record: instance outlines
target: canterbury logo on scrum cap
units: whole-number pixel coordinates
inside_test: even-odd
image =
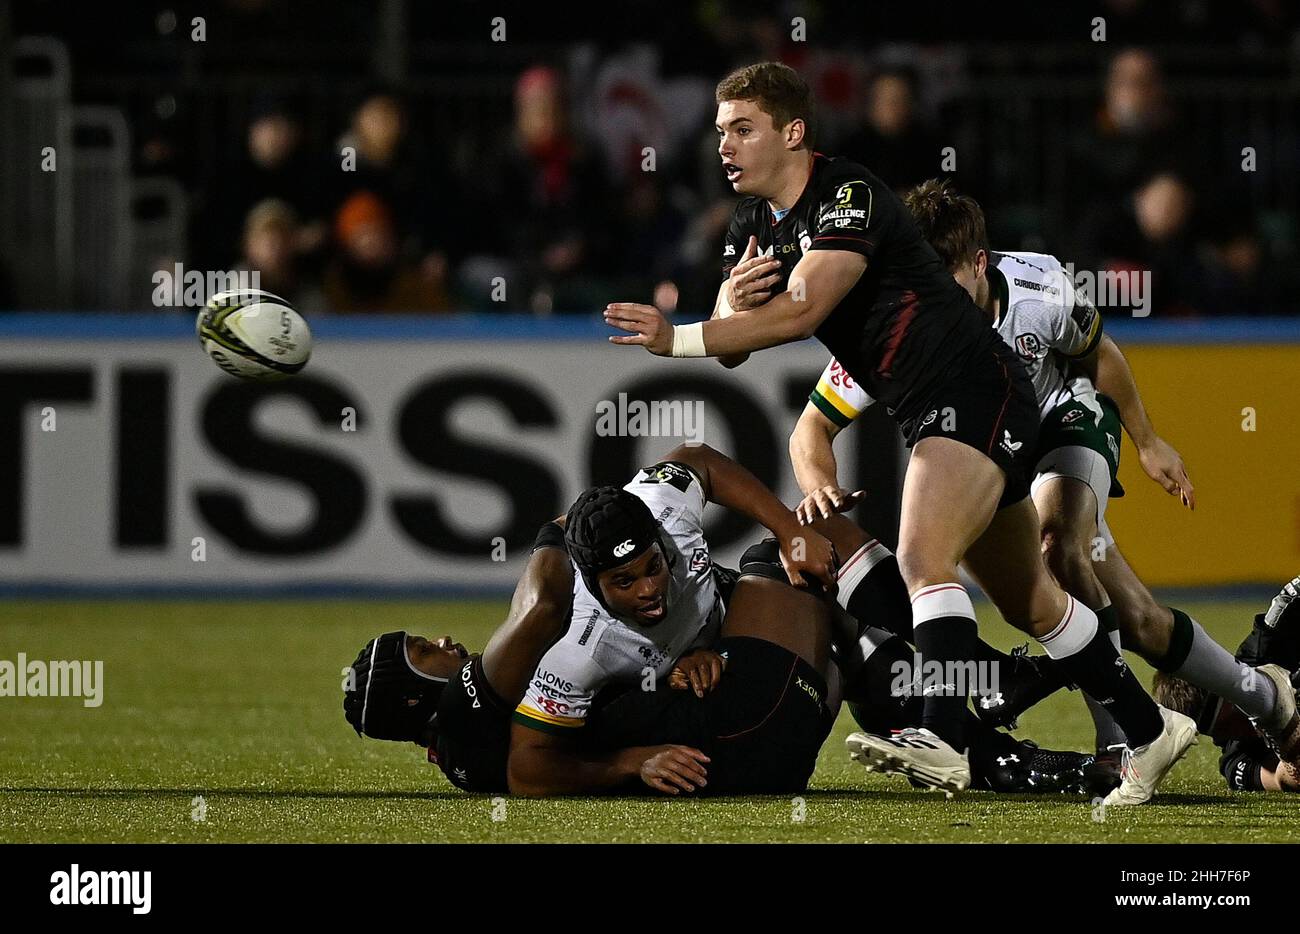
[[[632,540],[628,539],[614,548],[613,553],[614,557],[623,557],[630,553],[635,547]]]

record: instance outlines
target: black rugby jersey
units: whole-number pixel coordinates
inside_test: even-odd
[[[999,340],[972,299],[955,281],[931,246],[925,241],[905,205],[887,185],[861,165],[842,158],[830,158],[818,153],[814,157],[809,181],[796,204],[778,222],[765,198],[749,197],[739,202],[728,230],[723,255],[724,275],[740,260],[751,235],[757,237],[759,251],[781,261],[782,289],[787,288],[791,271],[806,251],[819,249],[848,250],[867,256],[868,264],[862,278],[816,330],[817,337],[872,397],[886,405],[903,426],[924,411],[930,394],[955,374],[970,354]]]

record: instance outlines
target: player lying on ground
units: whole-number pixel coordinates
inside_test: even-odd
[[[1183,611],[1159,605],[1122,556],[1104,519],[1108,495],[1123,495],[1117,480],[1120,424],[1128,426],[1146,473],[1190,507],[1194,496],[1178,453],[1154,432],[1124,354],[1103,331],[1097,310],[1075,294],[1056,257],[1029,253],[991,253],[987,247],[984,214],[975,199],[957,194],[947,182],[930,181],[910,190],[904,203],[955,279],[983,310],[996,331],[1026,362],[1042,417],[1031,491],[1042,520],[1043,553],[1051,572],[1066,590],[1095,611],[1116,644],[1136,652],[1160,671],[1169,672],[1227,698],[1247,712],[1291,758],[1300,754],[1300,721],[1291,684],[1285,677],[1254,677]],[[804,519],[850,507],[858,497],[838,485],[832,442],[873,400],[833,359],[822,375],[790,439],[790,451],[797,479],[807,497],[795,511]],[[1126,739],[1102,706],[1089,700],[1096,724],[1099,760],[1108,747],[1121,747]],[[1023,693],[1000,706],[981,701],[981,715],[1000,725],[1008,723],[1039,698]],[[1104,553],[1092,559],[1096,541],[1104,542]],[[947,414],[936,411],[941,425]]]
[[[421,742],[454,784],[475,790],[501,790],[505,773],[502,737],[509,732],[506,716],[521,696],[545,649],[558,638],[568,620],[567,609],[595,605],[581,580],[574,584],[559,525],[544,527],[516,593],[509,619],[494,635],[481,657],[471,658],[447,637],[434,644],[402,632],[379,636],[364,648],[353,665],[352,690],[345,695],[345,714],[358,733],[376,738]],[[629,622],[656,634],[631,640],[650,654],[665,650],[652,647],[667,634],[685,635],[687,642],[665,660],[672,663],[683,648],[711,644],[720,629],[722,608],[698,517],[670,519],[673,495],[666,490],[686,489],[698,476],[708,477],[709,498],[767,527],[781,543],[779,558],[791,582],[804,586],[809,579],[833,587],[834,552],[829,542],[818,533],[801,528],[791,512],[746,469],[703,445],[679,447],[670,454],[676,460],[641,472],[634,483],[661,511],[661,520],[685,531],[663,551],[653,579],[665,588],[651,598],[650,589],[619,589],[619,599],[628,601]]]
[[[1203,733],[1208,733],[1222,750],[1220,770],[1230,788],[1239,791],[1267,791],[1300,792],[1300,773],[1295,764],[1279,757],[1276,746],[1260,737],[1245,711],[1229,701],[1174,675],[1157,671],[1152,689],[1162,704],[1196,718]],[[1256,616],[1251,632],[1238,648],[1236,657],[1242,664],[1288,678],[1292,685],[1300,685],[1300,576],[1288,583],[1274,599],[1266,613]]]
[[[609,339],[665,356],[712,356],[738,360],[749,352],[817,336],[867,392],[887,406],[913,450],[904,483],[898,562],[912,600],[915,643],[925,662],[958,669],[972,658],[978,630],[973,606],[957,574],[963,562],[1008,621],[1040,641],[1073,682],[1103,702],[1129,738],[1132,765],[1106,803],[1139,804],[1149,799],[1171,768],[1195,741],[1194,722],[1157,706],[1122,661],[1091,610],[1078,604],[1050,578],[1040,556],[1038,517],[1029,494],[1030,455],[1039,426],[1033,388],[1021,360],[993,333],[969,295],[956,284],[892,190],[861,165],[812,152],[809,121],[813,104],[807,86],[791,68],[770,62],[744,68],[724,79],[717,88],[719,153],[732,188],[743,195],[724,245],[724,272],[734,267],[744,251],[770,253],[776,262],[770,287],[736,295],[729,277],[720,288],[712,320],[673,327],[654,306],[615,302],[606,308],[605,319],[628,334]],[[966,686],[953,682],[925,696],[923,727],[909,735],[871,738],[882,766],[893,767],[903,753],[920,763],[926,780],[955,792],[971,781],[965,733]],[[929,412],[953,411],[956,428],[947,432]]]

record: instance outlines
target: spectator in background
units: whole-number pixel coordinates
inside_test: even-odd
[[[440,166],[420,150],[412,134],[406,105],[398,95],[386,89],[376,89],[365,95],[353,113],[349,129],[340,142],[340,151],[350,147],[356,158],[348,170],[338,173],[339,185],[335,195],[336,211],[358,192],[370,192],[384,204],[392,221],[400,255],[418,265],[433,287],[441,288],[449,261],[438,243],[437,221],[440,217],[458,216],[451,186],[444,183]],[[442,203],[435,203],[434,196],[448,199]]]
[[[275,199],[288,205],[299,219],[293,243],[295,253],[314,254],[324,243],[326,231],[322,213],[327,207],[321,197],[321,167],[303,150],[301,125],[289,102],[278,98],[263,97],[256,101],[247,131],[244,159],[224,176],[212,200],[211,220],[204,223],[209,234],[226,238],[231,242],[209,243],[208,254],[213,265],[227,265],[240,248],[240,243],[233,239],[254,207],[267,199]]]
[[[554,68],[539,66],[525,71],[516,82],[514,132],[482,176],[492,188],[486,202],[494,206],[485,220],[493,224],[492,239],[508,264],[511,292],[522,297],[509,303],[513,309],[527,308],[537,312],[591,312],[600,302],[599,274],[608,270],[608,255],[618,246],[609,220],[610,194],[602,164],[570,124],[561,76]]]
[[[295,211],[287,202],[277,199],[267,199],[252,207],[244,224],[243,259],[238,268],[258,271],[261,287],[288,300],[306,314],[323,308],[323,296],[305,278],[299,253],[301,231]]]
[[[941,177],[941,145],[937,136],[924,125],[918,114],[916,76],[911,72],[899,68],[879,72],[871,81],[867,93],[866,123],[860,130],[846,138],[839,154],[863,164],[897,191],[903,191],[930,178]]]
[[[1110,62],[1105,80],[1104,99],[1093,128],[1076,139],[1072,148],[1073,179],[1077,190],[1088,191],[1091,198],[1117,201],[1128,197],[1156,166],[1166,165],[1189,145],[1175,119],[1168,101],[1162,69],[1154,55],[1146,49],[1132,48],[1118,53]],[[1179,166],[1180,173],[1185,174],[1186,166]]]
[[[329,309],[336,312],[436,312],[448,310],[449,304],[445,289],[445,267],[436,278],[402,260],[394,218],[386,202],[370,191],[358,191],[350,196],[341,207],[335,221],[336,256],[327,270],[324,282],[325,301]]]
[[[1085,254],[1093,271],[1127,274],[1131,288],[1137,286],[1143,273],[1150,272],[1149,313],[1168,315],[1189,315],[1201,312],[1205,283],[1205,271],[1198,257],[1193,238],[1194,193],[1185,179],[1175,171],[1162,169],[1151,174],[1136,190],[1133,195],[1114,206],[1100,208],[1085,227]],[[1110,310],[1128,314],[1140,303],[1131,300],[1126,307]]]
[[[1238,205],[1219,211],[1209,232],[1203,253],[1205,258],[1206,280],[1203,309],[1206,314],[1217,316],[1255,316],[1295,314],[1292,302],[1299,286],[1293,264],[1279,262],[1269,251],[1261,235],[1256,216]]]

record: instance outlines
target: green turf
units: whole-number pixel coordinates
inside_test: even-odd
[[[341,670],[371,634],[400,627],[435,636],[450,632],[471,647],[481,646],[505,607],[496,602],[360,603],[324,601],[299,603],[15,602],[0,605],[0,658],[103,659],[105,702],[93,710],[70,698],[0,698],[0,841],[1018,841],[1300,841],[1300,796],[1229,794],[1216,771],[1217,753],[1207,738],[1182,762],[1154,804],[1126,811],[1111,809],[1099,823],[1082,797],[1016,798],[973,792],[952,801],[910,789],[901,779],[866,775],[842,750],[851,721],[845,713],[824,749],[810,790],[797,802],[789,798],[513,800],[504,803],[455,791],[414,746],[360,740],[341,718]],[[1057,747],[1086,748],[1091,744],[1091,725],[1078,694],[1061,693],[1024,717],[1020,734]],[[1186,607],[1219,639],[1234,648],[1258,609],[1254,603],[1187,603]],[[1004,647],[1018,642],[1009,628],[984,614],[985,637]],[[197,795],[206,801],[205,821],[191,819]]]

